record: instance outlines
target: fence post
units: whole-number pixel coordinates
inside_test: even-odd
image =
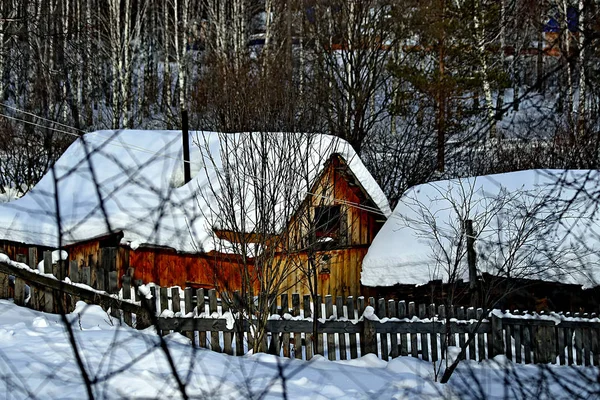
[[[363,318],[363,330],[364,350],[364,354],[360,354],[362,355],[371,353],[373,354],[377,354],[377,336],[375,326],[373,321],[367,318]]]
[[[125,275],[122,277],[123,299],[126,301],[130,301],[131,297],[131,277]],[[129,326],[132,326],[132,316],[130,312],[124,312],[123,315],[124,322]]]
[[[498,355],[504,354],[504,343],[503,332],[502,319],[493,313],[491,315],[492,333],[493,351],[492,356],[494,357]]]
[[[1,273],[0,274],[0,298],[4,299],[8,298],[9,281],[9,277],[7,274]]]
[[[43,265],[44,271],[42,271],[46,274],[51,274],[52,272],[52,252],[50,251],[44,251],[43,256]]]
[[[44,289],[44,300],[43,309],[45,312],[52,313],[54,310],[54,292],[50,289]],[[43,256],[43,266],[45,274],[51,274],[53,265],[52,260],[52,251],[44,251]],[[42,304],[40,304],[40,309],[42,308]]]
[[[37,266],[38,262],[37,257],[37,248],[31,246],[28,250],[28,264],[31,269],[36,270],[37,270]]]

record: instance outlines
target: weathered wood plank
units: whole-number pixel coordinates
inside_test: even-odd
[[[131,300],[131,277],[125,274],[122,278],[122,288],[123,298],[126,302]],[[129,326],[132,326],[132,316],[131,312],[123,311],[123,322]]]
[[[29,267],[33,270],[37,270],[38,260],[38,252],[36,247],[29,247],[28,250],[28,263]]]
[[[196,290],[196,313],[198,316],[206,314],[205,291],[201,288]],[[206,329],[202,330],[203,329],[194,329],[198,331],[198,346],[204,348],[208,348],[207,339]]]
[[[72,260],[69,264],[69,279],[73,282],[80,282],[79,271],[79,266],[77,261],[76,260]]]
[[[211,289],[208,291],[209,303],[209,311],[211,315],[218,312],[217,305],[217,298],[215,289]],[[211,336],[211,350],[218,352],[222,351],[219,341],[219,336],[218,332],[211,331],[210,338]]]
[[[53,272],[52,269],[52,252],[50,251],[44,251],[43,256],[43,269],[44,269],[43,273],[50,274]]]
[[[515,342],[514,350],[515,355],[514,356],[514,360],[517,364],[522,362],[522,353],[521,338],[522,340],[521,331],[521,326],[519,325],[508,325],[510,326],[513,333],[514,342]]]
[[[336,360],[335,339],[336,333],[329,333],[326,334],[328,358],[330,360]],[[325,298],[325,312],[326,312],[325,316],[327,320],[331,319],[333,315],[333,299],[331,295],[327,295]]]
[[[476,350],[477,334],[472,328],[468,334],[468,338],[470,341],[468,346],[469,350],[469,360],[476,360]],[[467,320],[471,321],[475,320],[476,316],[475,315],[475,310],[472,306],[467,309]],[[474,324],[471,326],[474,328]]]
[[[298,327],[293,328],[295,332],[305,332],[305,341],[304,339],[305,346],[305,350],[306,360],[311,360],[313,357],[313,346],[314,342],[313,337],[313,322],[303,321],[307,323],[308,328],[304,331]],[[307,318],[311,317],[311,295],[305,295],[303,301],[304,314],[304,318]]]
[[[524,360],[525,364],[532,364],[532,343],[531,345],[532,339],[531,330],[529,325],[522,325],[522,338],[524,354]]]
[[[398,334],[393,331],[390,335],[390,344],[391,350],[390,355],[393,359],[399,356]],[[397,318],[397,308],[394,300],[390,299],[388,302],[388,318]]]
[[[400,356],[408,356],[408,342],[407,335],[400,332],[398,332],[400,341]],[[398,302],[398,319],[402,319],[406,318],[407,314],[406,302],[403,300]]]
[[[172,307],[172,312],[176,314],[181,312],[181,303],[180,292],[178,287],[174,287],[170,288],[171,293]]]
[[[381,358],[386,361],[390,360],[389,359],[388,335],[387,332],[379,332],[381,348]],[[386,304],[385,299],[381,298],[378,301],[378,307],[377,315],[378,313],[378,318],[382,319],[386,317]]]
[[[366,318],[365,317],[363,324],[363,328],[361,344],[364,340],[364,348],[365,354],[377,354],[377,337],[375,325],[375,322]]]
[[[294,358],[298,359],[302,359],[302,348],[303,350],[302,341],[302,337],[300,332],[294,332],[293,343]],[[300,295],[297,293],[292,293],[292,314],[295,318],[300,315]]]
[[[558,326],[556,327],[557,337],[557,344],[559,360],[559,364],[562,365],[566,365],[565,348],[566,344],[565,343],[565,331],[562,327]]]
[[[107,288],[109,293],[117,293],[119,289],[118,284],[118,272],[116,271],[109,271],[108,274],[108,283]]]
[[[14,284],[14,302],[16,305],[23,306],[25,305],[25,281],[20,277],[15,277]]]
[[[415,332],[410,334],[411,352],[411,356],[417,358],[419,353],[418,344],[417,333]],[[415,316],[415,303],[413,302],[409,302],[408,309],[408,317],[411,318]]]
[[[356,333],[349,333],[350,357],[352,359],[358,358],[358,346],[356,337]],[[354,300],[353,296],[348,296],[346,300],[346,304],[348,316],[348,320],[355,320]]]
[[[503,319],[496,316],[497,315],[491,314],[492,335],[493,345],[493,350],[492,357],[499,355],[504,354],[504,346],[503,323]]]
[[[235,331],[235,325],[231,332],[223,332],[223,352],[229,355],[233,355],[233,349],[232,345],[233,339],[233,334]],[[230,302],[225,293],[222,296],[222,313],[224,314],[230,311]],[[175,289],[178,293],[178,288],[174,288]]]
[[[485,333],[481,333],[479,329],[477,335],[478,358],[479,361],[486,359],[485,344]],[[478,308],[476,312],[476,317],[478,321],[482,321],[483,319],[483,310],[482,308]],[[509,331],[507,331],[507,335],[509,335]]]
[[[427,331],[423,331],[425,332],[420,333],[421,346],[422,354],[422,359],[425,361],[429,361],[429,354],[428,335]],[[426,305],[424,304],[419,304],[418,310],[420,319],[425,319],[426,315]]]
[[[91,276],[90,277],[91,274],[90,267],[89,267],[86,266],[81,268],[81,272],[80,277],[81,283],[82,283],[88,286],[91,286],[91,280],[90,282]]]
[[[339,352],[340,360],[347,360],[346,333],[338,333],[338,348]],[[336,316],[338,320],[344,319],[344,304],[342,296],[336,296]]]
[[[573,332],[572,328],[565,328],[566,350],[567,348],[567,364],[570,366],[574,364],[574,359],[573,338]]]

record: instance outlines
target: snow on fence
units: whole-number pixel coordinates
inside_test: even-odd
[[[486,313],[481,309],[427,305],[410,302],[358,297],[319,297],[314,308],[310,296],[293,295],[270,299],[271,308],[261,348],[272,354],[308,360],[319,354],[331,360],[353,359],[372,352],[385,360],[400,356],[411,356],[434,362],[444,359],[450,346],[464,349],[463,358],[480,361],[502,354],[515,363],[555,363],[565,365],[600,365],[600,319],[594,314],[506,312],[496,310]],[[218,300],[216,290],[168,288],[132,285],[131,277],[123,276],[121,295],[109,294],[80,283],[58,280],[50,274],[42,274],[22,263],[0,262],[0,298],[14,298],[15,303],[48,312],[70,311],[78,299],[100,305],[124,323],[140,329],[154,324],[161,335],[179,331],[188,337],[194,345],[233,355],[244,355],[253,345],[254,319],[241,318],[242,300],[238,294],[222,295],[227,301]],[[313,335],[315,318],[318,336]],[[45,261],[48,268],[52,268],[51,261]]]

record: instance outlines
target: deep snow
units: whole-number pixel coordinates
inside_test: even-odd
[[[359,399],[514,398],[567,399],[599,395],[598,369],[590,367],[527,366],[514,364],[501,357],[481,363],[466,361],[461,364],[448,385],[435,383],[433,364],[410,357],[401,357],[385,363],[370,354],[357,360],[332,362],[319,357],[309,362],[261,354],[232,357],[202,349],[193,349],[185,336],[175,333],[164,337],[177,373],[186,386],[186,392],[190,397],[223,399],[254,398],[281,399],[286,394],[288,399]],[[79,353],[92,383],[92,389],[96,398],[181,398],[180,393],[164,353],[159,346],[159,338],[152,329],[138,331],[120,325],[97,306],[87,306],[80,302],[74,312],[66,316],[72,326]],[[87,397],[81,374],[73,355],[73,351],[60,316],[38,312],[16,306],[10,301],[0,300],[0,374],[5,398],[46,398],[79,399]]]
[[[233,357],[201,349],[193,349],[185,336],[174,333],[164,338],[178,374],[186,387],[186,392],[190,397],[223,399],[246,398],[282,399],[285,393],[289,399],[376,399],[495,398],[574,398],[599,394],[598,368],[516,365],[501,357],[481,363],[464,361],[447,386],[435,382],[433,364],[410,357],[402,357],[386,362],[369,355],[356,360],[331,362],[319,356],[310,362],[288,359],[262,354]],[[159,338],[152,329],[139,331],[120,325],[97,306],[87,306],[80,302],[74,312],[65,316],[72,326],[79,353],[92,383],[92,389],[96,398],[181,398],[180,393],[164,353],[159,346]],[[0,376],[6,398],[49,398],[76,399],[87,398],[86,389],[60,316],[38,312],[16,306],[10,301],[0,300]]]

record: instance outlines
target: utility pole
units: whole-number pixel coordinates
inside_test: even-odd
[[[188,114],[187,109],[181,109],[182,127],[183,151],[184,182],[186,185],[191,179],[190,162],[189,139],[189,131]]]
[[[477,277],[476,259],[475,244],[475,239],[473,227],[473,222],[470,218],[464,221],[464,226],[466,239],[467,253],[467,258],[469,273],[469,290],[471,298],[471,306],[476,307],[477,305],[478,296],[477,284],[478,286]]]

